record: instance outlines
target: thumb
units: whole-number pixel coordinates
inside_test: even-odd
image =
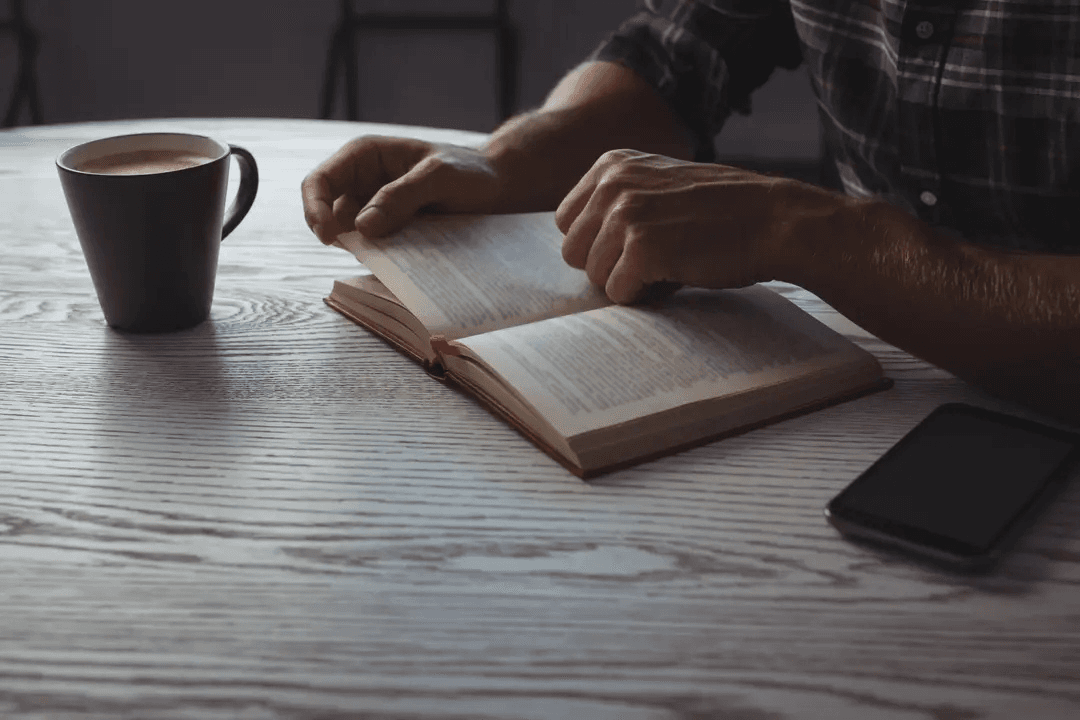
[[[433,204],[443,193],[446,176],[438,171],[440,164],[422,161],[396,180],[384,186],[376,192],[355,218],[354,225],[359,232],[370,237],[380,237],[400,230],[422,209]]]
[[[400,221],[390,216],[383,206],[368,203],[354,219],[354,228],[365,236],[375,238],[390,234],[398,230],[407,222],[408,218]]]

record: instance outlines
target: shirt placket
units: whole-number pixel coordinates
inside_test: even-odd
[[[940,169],[942,151],[937,120],[938,101],[943,67],[953,33],[955,10],[949,2],[931,3],[909,3],[903,17],[898,64],[899,165],[908,198],[921,219],[935,225],[940,224],[947,213],[944,185]]]

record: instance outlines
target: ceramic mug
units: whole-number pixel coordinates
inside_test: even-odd
[[[192,327],[209,318],[221,241],[236,228],[253,204],[258,185],[258,171],[254,157],[247,150],[202,136],[177,133],[150,133],[112,137],[81,144],[59,155],[56,163],[71,216],[107,323],[113,328],[134,332],[164,332]],[[228,178],[233,155],[240,164],[240,183],[234,203],[225,211]]]

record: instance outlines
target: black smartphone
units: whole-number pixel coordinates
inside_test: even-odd
[[[827,505],[825,516],[844,535],[902,549],[956,569],[972,571],[988,570],[1010,543],[1025,529],[1048,498],[1063,484],[1080,461],[1080,435],[1016,417],[960,403],[950,403],[937,408],[840,493]]]

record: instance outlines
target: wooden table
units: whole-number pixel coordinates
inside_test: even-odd
[[[806,292],[784,285],[783,291],[876,352],[897,384],[885,392],[586,483],[573,477],[470,399],[427,378],[409,361],[322,304],[333,280],[358,270],[351,255],[319,245],[303,223],[298,185],[309,169],[352,136],[374,131],[476,144],[479,134],[320,121],[212,120],[42,127],[0,134],[0,718],[199,718],[564,718],[636,720],[727,718],[1080,718],[1080,483],[1075,482],[1015,553],[989,577],[955,576],[844,542],[821,516],[826,501],[936,405],[957,400],[1001,407],[946,374],[859,332]],[[192,330],[160,336],[123,335],[105,326],[52,164],[56,154],[78,141],[121,132],[176,128],[198,131],[250,148],[261,163],[262,185],[252,213],[223,245],[212,320]]]

